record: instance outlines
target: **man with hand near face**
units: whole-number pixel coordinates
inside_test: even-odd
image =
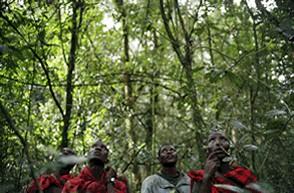
[[[254,185],[257,179],[255,175],[247,168],[230,164],[230,160],[227,158],[230,156],[228,152],[230,147],[229,141],[223,132],[217,131],[212,131],[208,138],[208,145],[206,162],[203,170],[191,170],[188,174],[191,179],[191,193],[234,193],[236,189],[245,189],[250,192],[256,193]]]
[[[143,181],[141,189],[141,193],[189,193],[190,187],[190,180],[188,176],[177,169],[176,164],[178,160],[176,149],[173,145],[162,145],[158,152],[158,159],[161,165],[161,171],[156,174],[152,175],[148,177]]]
[[[116,175],[114,170],[110,168],[105,168],[105,165],[108,161],[108,155],[109,151],[105,144],[98,139],[92,146],[88,154],[88,166],[84,167],[78,176],[68,181],[65,185],[63,189],[62,193],[127,193],[127,189],[126,184],[116,179]]]

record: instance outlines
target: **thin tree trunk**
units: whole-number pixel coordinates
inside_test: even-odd
[[[158,95],[156,83],[153,77],[157,77],[159,73],[156,69],[153,69],[152,76],[152,84],[150,87],[150,92],[149,90],[150,95],[149,100],[150,103],[148,107],[145,125],[146,125],[145,129],[146,131],[145,142],[147,151],[151,153],[153,158],[155,155],[154,143],[155,135],[155,120],[156,108],[158,100],[159,95]],[[152,162],[148,162],[146,166],[146,175],[148,176],[154,173],[154,168]],[[153,34],[154,50],[155,54],[158,50],[158,42],[156,32],[154,29],[152,32]],[[151,65],[154,66],[154,65],[155,64]]]
[[[254,47],[255,51],[254,60],[255,60],[253,68],[254,68],[254,73],[256,73],[256,86],[252,85],[251,84],[250,93],[250,99],[249,97],[250,105],[250,118],[251,138],[251,143],[254,144],[256,143],[255,132],[256,115],[255,111],[256,111],[255,103],[258,96],[260,80],[260,68],[259,51],[259,47],[257,29],[256,17],[251,10],[248,5],[246,0],[244,2],[252,19],[253,23],[252,25],[252,29],[254,41]],[[251,156],[251,166],[254,171],[256,171],[256,167],[255,162],[256,162],[255,153],[256,152],[252,151]]]
[[[171,44],[178,57],[179,60],[185,72],[186,78],[186,82],[187,92],[190,100],[192,115],[192,120],[195,130],[195,137],[196,147],[199,154],[199,160],[200,162],[204,161],[204,156],[205,156],[202,142],[203,138],[202,134],[205,123],[202,117],[201,112],[198,106],[198,102],[197,91],[194,80],[193,75],[192,67],[193,61],[192,41],[191,36],[194,30],[194,28],[188,33],[185,26],[180,10],[179,5],[177,0],[174,1],[180,24],[179,28],[183,29],[185,43],[183,51],[180,47],[181,43],[180,42],[173,33],[170,27],[168,16],[165,13],[163,0],[160,0],[160,10],[164,25]]]
[[[127,109],[128,114],[126,120],[125,119],[127,133],[129,134],[132,141],[132,146],[134,147],[129,147],[129,148],[134,150],[134,156],[136,153],[137,141],[137,137],[136,132],[134,126],[134,120],[133,111],[134,101],[133,90],[133,86],[131,82],[131,74],[127,66],[130,61],[129,48],[129,28],[127,20],[127,13],[125,7],[124,0],[119,0],[121,1],[117,1],[117,3],[121,11],[122,18],[123,40],[124,52],[124,56],[123,61],[125,66],[125,70],[123,75],[124,83],[124,92]],[[132,173],[133,173],[135,177],[134,181],[135,189],[138,189],[139,186],[141,181],[141,176],[139,170],[137,159],[134,159],[133,164]]]
[[[73,11],[72,18],[71,42],[71,44],[69,58],[69,63],[66,65],[68,66],[66,83],[66,98],[65,115],[63,119],[63,124],[64,122],[62,133],[62,138],[61,147],[67,147],[69,144],[68,135],[68,131],[70,126],[70,122],[73,104],[73,78],[75,66],[76,58],[76,53],[78,38],[78,31],[77,12],[79,7],[79,3],[75,0],[73,0],[72,11]]]
[[[12,119],[10,114],[9,113],[3,105],[1,101],[0,102],[0,113],[3,115],[4,119],[7,123],[7,124],[20,141],[24,149],[24,153],[27,159],[30,173],[31,178],[34,180],[36,180],[36,176],[34,170],[31,158],[29,152],[29,144],[25,140],[21,134],[18,129],[15,125],[13,119]],[[37,189],[40,190],[39,184],[37,182]]]

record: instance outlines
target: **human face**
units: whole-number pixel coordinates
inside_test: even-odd
[[[71,149],[66,147],[61,150],[62,155],[68,156],[71,155],[76,155],[74,151]]]
[[[217,157],[221,159],[228,156],[228,152],[230,145],[229,146],[229,141],[223,133],[219,132],[213,132],[209,135],[208,140],[208,153],[216,152]]]
[[[177,155],[176,148],[172,145],[165,145],[161,147],[159,151],[158,159],[162,165],[171,164],[175,164],[177,161]]]
[[[76,153],[71,149],[66,147],[61,150],[60,154],[57,159],[58,163],[61,164],[60,166],[60,170],[61,172],[65,171],[63,172],[68,172],[73,168],[76,163],[74,157],[75,159]]]
[[[88,156],[89,160],[98,160],[102,162],[102,163],[106,163],[108,160],[108,153],[109,151],[105,144],[104,144],[99,140],[97,140],[92,146],[89,152]]]

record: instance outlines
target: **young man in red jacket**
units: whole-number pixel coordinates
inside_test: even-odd
[[[229,141],[223,132],[217,131],[212,131],[208,138],[207,156],[204,168],[203,170],[191,170],[188,174],[191,179],[191,193],[234,193],[236,189],[245,189],[253,193],[256,193],[256,185],[255,183],[257,179],[255,175],[247,168],[230,164],[228,159],[229,155],[228,150],[229,152],[230,145]]]
[[[70,160],[72,160],[72,156],[75,156],[75,152],[69,148],[63,148],[60,154],[57,159],[56,167],[55,172],[54,172],[50,174],[44,174],[37,178],[36,181],[32,181],[25,191],[27,193],[37,193],[42,191],[44,193],[61,193],[63,187],[66,181],[72,178],[70,174],[70,170],[74,167],[75,164]]]
[[[62,193],[127,193],[127,187],[125,183],[116,179],[116,176],[114,170],[105,168],[105,165],[108,161],[108,155],[109,151],[105,144],[98,140],[92,146],[88,154],[88,166],[84,167],[78,176],[68,181],[67,182],[64,187]]]

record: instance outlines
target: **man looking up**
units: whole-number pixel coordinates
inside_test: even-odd
[[[173,192],[180,193],[189,193],[190,187],[190,181],[189,177],[185,174],[179,171],[176,166],[178,160],[176,148],[172,145],[165,145],[161,146],[158,152],[158,159],[161,165],[161,171],[158,173],[150,176],[145,179],[142,184],[141,193],[169,193]]]
[[[230,147],[230,143],[228,139],[223,132],[219,131],[212,131],[208,137],[208,145],[206,162],[205,163],[204,170],[193,170],[188,173],[191,179],[191,189],[193,193],[234,193],[233,189],[240,188],[245,189],[251,192],[258,192],[253,189],[252,183],[256,182],[256,176],[247,168],[230,164],[228,157],[230,156],[228,152]]]
[[[105,165],[108,161],[108,155],[109,151],[105,144],[98,139],[92,146],[88,154],[88,165],[84,167],[78,176],[68,181],[65,185],[63,189],[62,193],[126,193],[127,189],[126,185],[122,182],[116,179],[115,172],[111,168],[105,169]]]

